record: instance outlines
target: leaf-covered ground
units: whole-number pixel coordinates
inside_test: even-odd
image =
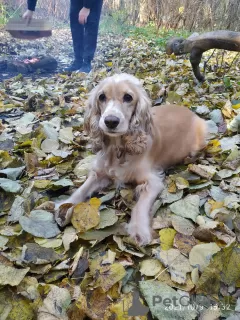
[[[194,80],[189,62],[186,58],[169,57],[155,44],[154,40],[124,38],[114,35],[101,36],[93,71],[90,75],[61,73],[45,77],[38,74],[28,78],[19,75],[0,83],[0,295],[0,320],[6,320],[99,319],[197,319],[208,320],[219,319],[237,320],[240,316],[240,219],[239,215],[240,193],[240,134],[240,74],[239,65],[235,63],[229,68],[234,57],[232,53],[226,53],[220,70],[216,70],[216,56],[208,62],[207,81],[203,84],[197,84]],[[153,228],[155,233],[153,242],[144,248],[139,247],[125,234],[124,225],[129,219],[134,202],[133,190],[127,187],[120,190],[110,189],[85,203],[76,206],[71,224],[62,228],[54,221],[54,200],[66,197],[85,180],[89,165],[93,157],[88,139],[83,133],[83,118],[85,102],[89,91],[105,76],[121,71],[128,72],[140,77],[154,104],[173,102],[184,104],[209,122],[209,143],[196,162],[178,166],[168,171],[165,189],[154,204]],[[13,40],[6,33],[0,32],[2,47],[6,55],[17,54],[51,53],[60,61],[60,68],[71,61],[71,44],[69,31],[57,30],[52,38],[29,43]],[[131,293],[134,289],[141,293],[140,301],[150,309],[148,315],[128,313],[133,297]]]

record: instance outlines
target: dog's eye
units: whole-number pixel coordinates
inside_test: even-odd
[[[131,95],[129,94],[124,94],[123,101],[126,102],[131,102],[133,99]]]
[[[100,93],[99,99],[102,103],[103,102],[106,100],[106,96],[103,92],[101,95]]]

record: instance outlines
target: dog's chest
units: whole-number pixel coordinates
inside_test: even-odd
[[[104,162],[104,170],[107,176],[108,176],[113,180],[118,182],[123,183],[129,182],[135,179],[134,177],[135,175],[135,168],[133,162],[133,157],[127,155],[123,158],[125,159],[115,157],[109,158]]]

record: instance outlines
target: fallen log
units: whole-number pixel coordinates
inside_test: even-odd
[[[182,38],[173,38],[168,41],[166,45],[166,53],[170,55],[171,54],[180,55],[190,53],[190,60],[195,77],[201,82],[205,80],[204,75],[201,74],[199,66],[203,53],[211,49],[224,49],[224,50],[240,52],[240,32],[229,31],[225,30],[218,30],[215,31],[204,33],[200,35],[195,33],[186,39]]]

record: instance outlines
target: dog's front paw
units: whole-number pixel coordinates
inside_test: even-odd
[[[132,238],[140,245],[142,246],[146,245],[150,243],[152,239],[152,236],[150,227],[139,223],[140,224],[135,224],[131,222],[127,225],[127,231]]]

